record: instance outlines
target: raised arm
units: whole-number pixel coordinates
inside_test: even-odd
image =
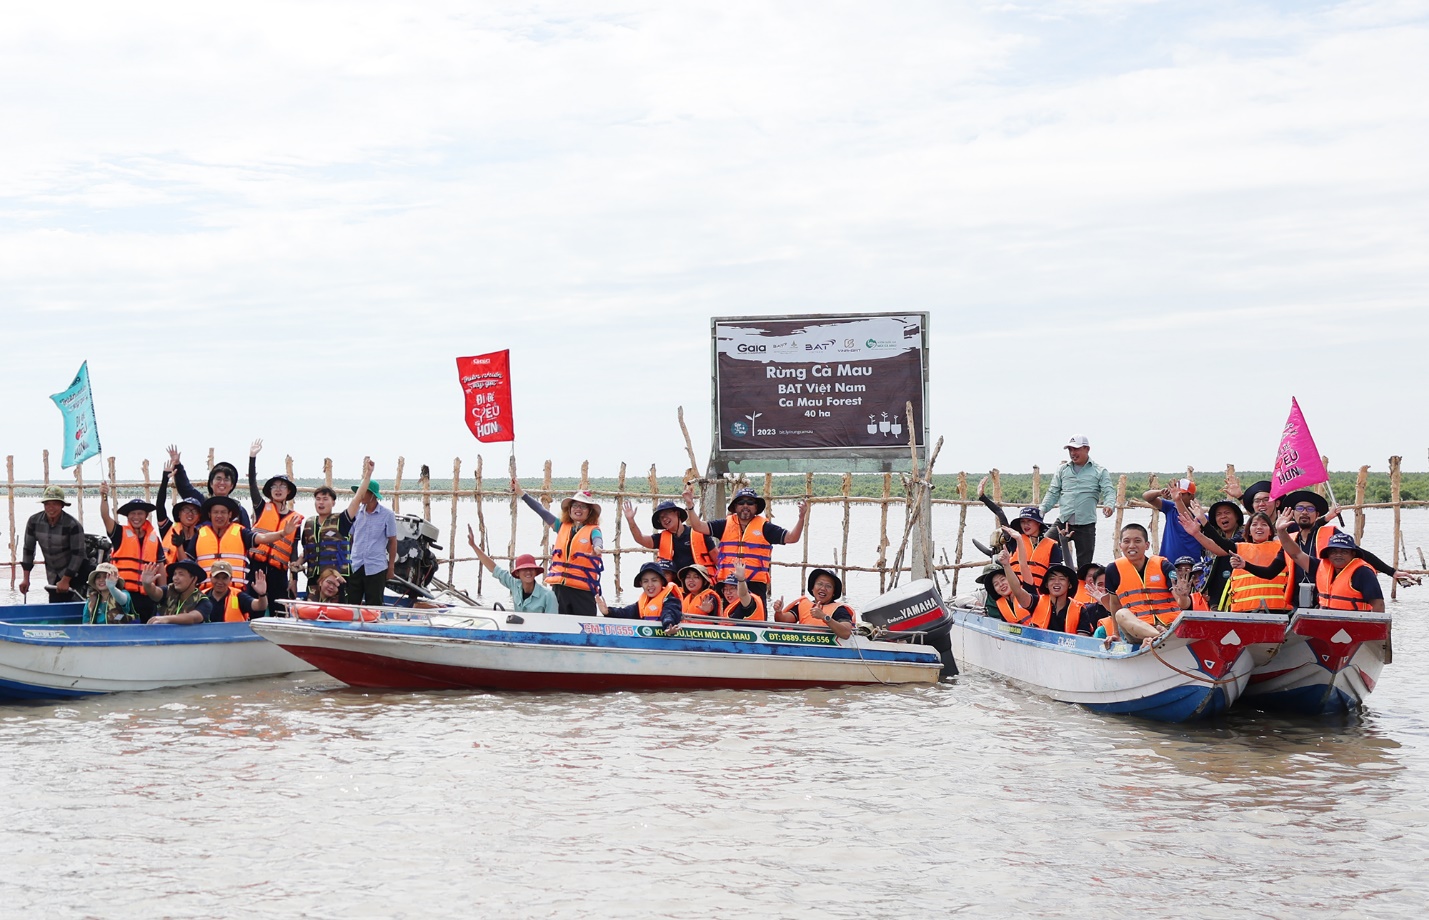
[[[1180,512],[1178,518],[1184,530],[1194,538],[1204,548],[1213,555],[1223,557],[1231,555],[1234,549],[1234,544],[1229,541],[1220,540],[1204,532],[1200,523],[1191,515],[1185,512]]]
[[[255,439],[250,446],[248,469],[248,479],[250,491],[250,496],[254,511],[255,518],[261,515],[266,504],[266,501],[257,483],[256,460],[263,446],[262,439]]]
[[[1276,524],[1277,537],[1287,558],[1303,569],[1310,570],[1309,558],[1290,534],[1290,527],[1293,521],[1292,512],[1287,509],[1279,514]]]
[[[346,514],[350,521],[354,519],[363,502],[368,487],[371,481],[371,476],[375,466],[370,457],[364,457],[363,464],[363,478],[348,507]]]
[[[688,513],[688,518],[687,522],[693,530],[707,535],[711,533],[709,525],[701,519],[697,513],[693,490],[691,486],[687,484],[682,494],[682,498]]]
[[[524,491],[514,476],[511,480],[511,490],[520,500],[539,515],[548,527],[555,529],[560,527],[560,518],[542,506],[539,502]]]
[[[635,514],[635,508],[632,502],[628,499],[623,502],[622,507],[632,538],[641,546],[647,548],[653,548],[655,544],[653,538],[647,536],[642,533],[636,521]]]
[[[797,543],[802,535],[803,529],[808,515],[809,505],[808,501],[800,500],[797,505],[799,513],[798,519],[794,527],[787,532],[784,542],[787,544]]]
[[[997,560],[1001,566],[1011,589],[1014,600],[1022,607],[1030,610],[1034,602],[1032,596],[1022,585],[1011,566],[1010,555],[1004,546]]]
[[[100,513],[106,534],[111,534],[116,528],[116,523],[111,513],[109,502],[110,489],[108,480],[101,479],[99,484],[100,500]]]
[[[482,550],[478,544],[472,526],[469,524],[467,528],[467,536],[469,544],[482,564],[488,572],[494,572],[496,567],[495,560]]]

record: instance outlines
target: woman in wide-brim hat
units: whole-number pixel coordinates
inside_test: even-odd
[[[713,589],[713,579],[710,572],[703,564],[694,563],[679,570],[677,577],[682,589],[682,609],[685,614],[692,615],[719,616],[723,605],[719,593]]]
[[[557,517],[524,491],[514,476],[511,481],[511,492],[542,518],[548,528],[555,531],[549,569],[544,583],[553,590],[560,614],[584,616],[599,616],[597,603],[603,566],[601,555],[603,540],[599,525],[601,507],[588,489],[582,489],[561,502],[561,515]]]
[[[132,599],[116,566],[107,562],[97,564],[88,576],[86,597],[81,621],[85,624],[112,625],[133,622],[134,614]]]

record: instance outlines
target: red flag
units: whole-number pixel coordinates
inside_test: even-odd
[[[1270,498],[1276,499],[1285,494],[1317,484],[1327,482],[1329,477],[1296,399],[1292,398],[1292,407],[1283,431],[1271,480]]]
[[[514,441],[509,364],[509,349],[482,355],[456,358],[458,372],[465,399],[465,421],[472,434],[481,442]]]

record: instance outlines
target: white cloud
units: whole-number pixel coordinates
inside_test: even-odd
[[[0,303],[11,335],[4,375],[13,425],[3,450],[28,468],[59,427],[46,398],[90,358],[110,451],[137,460],[175,437],[240,453],[252,435],[307,458],[402,452],[418,462],[478,453],[456,416],[452,355],[513,347],[523,456],[612,471],[619,461],[684,468],[673,408],[684,404],[700,451],[707,449],[709,316],[924,308],[934,313],[933,432],[954,437],[940,465],[1016,469],[1055,461],[1066,423],[1095,432],[1102,459],[1118,467],[1253,465],[1268,457],[1292,392],[1299,395],[1327,453],[1379,465],[1391,451],[1417,456],[1392,402],[1356,396],[1421,389],[1426,236],[1425,85],[1429,22],[1424,3],[1352,3],[1310,9],[1105,2],[998,6],[730,4],[409,5],[375,3],[39,7],[11,11],[0,48],[0,117],[13,129],[0,149]],[[1195,421],[1179,437],[1159,436],[1176,398],[1196,393]]]

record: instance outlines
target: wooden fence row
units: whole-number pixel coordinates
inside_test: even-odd
[[[938,453],[935,448],[927,468],[920,474],[883,474],[881,495],[873,497],[851,495],[852,474],[844,473],[839,496],[819,496],[813,492],[814,473],[803,474],[803,495],[780,495],[778,501],[802,500],[810,504],[810,523],[805,524],[799,561],[773,560],[774,567],[799,568],[801,585],[809,568],[824,567],[840,572],[878,574],[881,592],[911,570],[904,560],[916,514],[911,513],[921,488],[927,488]],[[433,489],[429,466],[421,465],[415,488],[404,488],[405,459],[398,457],[392,489],[383,489],[395,513],[401,514],[403,499],[420,499],[422,518],[432,521],[432,500],[451,500],[450,524],[444,560],[450,582],[457,562],[474,562],[476,557],[459,555],[458,508],[461,500],[475,501],[479,542],[487,548],[495,535],[487,523],[486,504],[500,500],[509,506],[510,526],[506,552],[490,554],[508,562],[516,555],[519,503],[508,482],[518,474],[514,456],[500,481],[488,484],[480,457],[471,476],[464,480],[462,459],[454,459],[450,488]],[[957,594],[962,570],[982,568],[986,558],[965,559],[964,547],[968,537],[986,534],[991,528],[978,523],[970,536],[967,510],[982,508],[965,472],[956,474],[956,498],[932,497],[934,535],[953,532],[951,559],[945,544],[932,567],[950,592]],[[627,465],[621,464],[614,489],[594,490],[596,496],[613,500],[616,510],[614,527],[603,528],[612,539],[603,554],[611,560],[616,584],[622,586],[622,558],[631,553],[646,555],[652,552],[629,541],[620,507],[625,500],[653,503],[675,496],[663,493],[653,464],[643,480],[627,480]],[[1366,509],[1393,509],[1393,555],[1396,565],[1408,561],[1408,549],[1401,530],[1401,512],[1407,508],[1427,506],[1429,502],[1401,499],[1401,457],[1389,457],[1391,498],[1388,502],[1366,503],[1365,494],[1369,466],[1359,468],[1354,501],[1344,509],[1353,513],[1355,540],[1362,541]],[[16,496],[34,494],[51,483],[48,450],[43,453],[44,480],[40,483],[15,481],[13,456],[6,457],[9,562],[12,588],[15,583],[23,524],[17,529]],[[856,505],[878,506],[880,514],[876,554],[870,551],[856,565],[849,560],[850,515]],[[809,539],[814,511],[827,506],[841,518],[842,536],[832,559],[810,559]],[[141,462],[142,480],[118,481],[113,457],[108,458],[107,478],[116,493],[142,494],[146,501],[153,501],[159,484],[153,477],[149,460]],[[1127,496],[1127,475],[1117,478],[1114,515],[1117,532],[1128,510],[1148,509],[1138,496]],[[82,467],[75,467],[71,511],[83,524],[86,496],[95,497],[99,484],[84,482]],[[552,461],[544,462],[541,487],[526,489],[547,507],[571,493],[552,489]],[[897,550],[890,560],[889,508],[902,508],[905,522]],[[773,474],[764,474],[762,486],[772,517],[777,514]],[[1001,473],[995,469],[989,475],[989,496],[1002,503]],[[691,481],[701,499],[701,514],[713,492],[709,480]],[[1040,501],[1042,488],[1040,468],[1032,468],[1032,503]],[[1151,516],[1152,546],[1159,546],[1160,514]],[[330,489],[334,483],[331,458],[323,462],[323,481]],[[1418,548],[1418,569],[1402,566],[1406,571],[1427,574],[1423,550]],[[956,527],[938,518],[940,508],[956,514]],[[581,466],[580,488],[589,487],[589,461]],[[542,555],[549,555],[551,534],[543,532]],[[754,485],[743,478],[729,481],[730,488]],[[287,476],[294,478],[292,456],[284,458]],[[210,448],[207,459],[209,470],[214,464],[214,450]],[[299,487],[299,492],[311,494],[316,487]],[[483,572],[479,570],[477,590],[480,594]],[[1234,465],[1227,465],[1227,477],[1234,476]],[[1149,485],[1157,487],[1154,473]]]

